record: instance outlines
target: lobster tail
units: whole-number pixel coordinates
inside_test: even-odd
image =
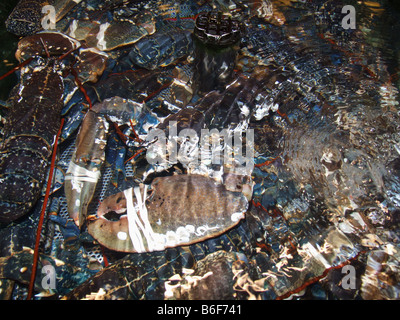
[[[26,214],[39,198],[42,186],[46,173],[48,165],[48,161],[45,155],[49,153],[47,143],[44,143],[42,139],[28,136],[18,136],[8,140],[1,150],[0,170],[0,222],[11,222]]]

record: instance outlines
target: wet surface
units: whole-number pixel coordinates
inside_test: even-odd
[[[109,56],[101,78],[96,82],[82,71],[83,90],[77,86],[71,73],[64,78],[64,123],[56,164],[59,181],[53,183],[39,249],[40,256],[35,285],[36,300],[47,297],[74,299],[297,299],[400,299],[399,259],[400,165],[398,48],[400,40],[399,10],[393,1],[249,1],[131,2],[107,1],[101,6],[94,0],[75,5],[56,25],[59,31],[94,46]],[[145,156],[145,141],[152,127],[166,130],[165,118],[177,120],[179,129],[192,128],[198,133],[201,128],[229,129],[248,128],[254,130],[254,169],[248,174],[253,182],[251,199],[245,203],[245,218],[218,236],[200,240],[193,244],[141,253],[123,253],[100,246],[94,236],[111,237],[107,230],[88,232],[85,223],[78,228],[68,213],[71,197],[64,179],[70,174],[80,175],[82,171],[71,171],[71,164],[77,157],[75,150],[77,136],[89,107],[88,97],[93,105],[113,96],[129,99],[137,108],[126,121],[120,114],[106,111],[96,126],[102,133],[94,137],[102,141],[100,150],[85,149],[86,154],[74,163],[94,172],[97,180],[77,178],[76,182],[90,181],[90,198],[71,198],[88,219],[98,219],[98,209],[108,197],[143,184],[151,186],[153,181],[169,181],[168,176],[198,174],[217,180],[227,188],[232,188],[225,176],[218,176],[220,166],[192,166],[191,162],[151,166]],[[0,274],[3,298],[26,299],[33,253],[25,247],[33,248],[44,193],[28,214],[11,223],[2,223],[0,231]],[[227,13],[246,27],[240,41],[228,50],[190,42],[197,14],[214,10]],[[194,223],[203,202],[208,216],[213,205],[185,190],[179,199],[164,182],[163,199],[143,200],[154,213],[168,204],[168,213]],[[235,64],[226,81],[196,60],[200,57],[209,57],[221,65]],[[50,265],[56,276],[55,287],[43,288],[41,269]],[[355,29],[344,29],[346,13],[341,10],[346,4],[355,8]],[[1,57],[7,57],[17,49],[15,37],[1,29],[9,37],[7,50]],[[1,81],[2,100],[9,94],[8,78]],[[224,198],[217,202],[218,212],[229,211]],[[215,80],[219,87],[207,88],[203,79]],[[116,208],[107,216],[112,222],[121,214]],[[134,21],[134,27],[118,29],[126,21]],[[241,189],[230,191],[234,203]],[[241,182],[234,188],[241,188],[248,183]],[[219,291],[211,290],[215,286],[225,288]],[[100,63],[95,72],[102,74]],[[185,145],[179,142],[180,151]]]
[[[10,70],[16,63],[15,55],[15,48],[18,40],[17,36],[7,32],[4,25],[0,28],[2,43],[1,53],[0,70],[1,74],[3,74]],[[0,100],[6,100],[12,87],[16,84],[17,80],[16,75],[13,75],[8,81],[0,83]],[[2,3],[0,9],[1,21],[5,21],[8,15],[11,11],[17,2],[18,1],[9,1],[6,3]]]

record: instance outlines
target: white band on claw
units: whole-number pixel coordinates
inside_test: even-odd
[[[72,162],[70,162],[65,178],[65,180],[73,180],[77,182],[88,182],[97,183],[98,179],[99,179],[101,174],[100,170],[95,171],[91,171],[80,166]]]
[[[125,196],[127,201],[127,216],[129,229],[129,233],[132,243],[134,247],[137,252],[152,251],[159,249],[160,248],[156,248],[156,238],[153,230],[150,224],[148,217],[148,212],[145,204],[148,186],[145,184],[143,196],[140,193],[140,188],[138,187],[128,189],[124,191]],[[134,193],[137,200],[137,204],[136,209],[133,203],[133,196],[132,189]],[[145,249],[143,241],[142,232],[146,240],[148,248],[148,250]]]

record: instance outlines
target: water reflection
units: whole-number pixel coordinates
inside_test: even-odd
[[[202,261],[201,266],[212,264],[214,256],[225,260],[226,274],[232,274],[226,294],[239,299],[278,299],[299,297],[305,299],[398,299],[400,294],[399,276],[400,148],[399,68],[400,24],[398,4],[393,1],[305,1],[283,0],[235,1],[196,1],[195,7],[227,11],[246,24],[246,32],[239,51],[236,72],[252,78],[259,77],[264,85],[259,91],[249,126],[256,131],[256,167],[253,172],[254,190],[252,202],[245,219],[238,227],[217,238],[183,248],[174,248],[165,253],[123,256],[125,260],[109,260],[137,273],[142,280],[141,270],[150,278],[148,287],[138,285],[137,296],[156,299],[173,297],[182,298],[182,292],[172,292],[171,285],[189,290],[188,269],[174,264],[171,271],[154,271],[153,264],[166,265],[166,255],[190,255],[192,260]],[[182,6],[182,14],[189,12],[185,23],[176,18],[175,3],[164,1],[159,7],[161,19],[170,19],[164,27],[167,31],[171,23],[181,23],[179,27],[190,29],[192,8]],[[342,8],[345,4],[354,6],[356,13],[356,29],[344,29]],[[341,284],[344,275],[340,272],[345,264],[354,267],[356,277],[355,288],[345,289]],[[156,93],[154,100],[145,101],[150,109],[171,113],[162,109],[161,100],[174,104],[170,92]],[[100,85],[113,78],[107,75],[99,83],[88,86],[100,97],[104,94],[115,95],[115,88]],[[127,63],[122,50],[115,54],[115,64],[107,73],[125,72]],[[59,166],[67,169],[73,148],[72,144],[64,147]],[[189,61],[175,62],[187,79],[193,76]],[[107,187],[111,174],[103,178],[104,189],[98,192],[93,202],[97,203],[112,188]],[[202,276],[209,270],[192,266],[197,280],[213,279]],[[117,94],[138,94],[124,86],[119,86]],[[59,216],[66,217],[64,198],[61,194]],[[60,258],[58,243],[55,239],[50,251]],[[68,26],[72,19],[67,15],[61,25]],[[169,284],[167,297],[162,289],[165,283]],[[219,250],[228,250],[229,254],[214,254]],[[6,43],[15,48],[12,38]],[[10,55],[14,48],[1,55]]]

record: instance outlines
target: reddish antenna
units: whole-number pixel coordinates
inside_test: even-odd
[[[48,58],[50,58],[50,55],[46,46],[41,36],[40,38],[39,38],[45,50],[47,57]]]

